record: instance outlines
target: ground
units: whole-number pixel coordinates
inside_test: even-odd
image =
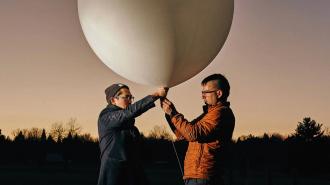
[[[3,185],[97,185],[97,167],[94,165],[73,165],[65,169],[63,165],[55,164],[41,167],[27,164],[28,165],[0,165],[0,184]],[[325,175],[317,177],[309,178],[303,176],[289,177],[288,175],[274,172],[267,176],[267,173],[261,172],[250,172],[247,174],[242,174],[238,171],[233,171],[230,178],[225,179],[228,185],[330,185],[330,176]],[[162,164],[146,165],[146,173],[152,185],[183,185],[179,168],[175,165]]]

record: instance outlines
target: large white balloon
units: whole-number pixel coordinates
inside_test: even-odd
[[[232,21],[234,8],[234,4],[233,0],[78,0],[78,6],[80,22],[87,41],[96,54],[107,66],[120,75],[132,81],[143,84],[154,85],[174,86],[189,79],[204,69],[216,56],[222,47],[228,35]]]

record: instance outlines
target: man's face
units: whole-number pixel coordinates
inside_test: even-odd
[[[210,105],[216,105],[218,103],[218,99],[222,96],[222,91],[218,88],[217,83],[216,81],[210,81],[203,85],[202,86],[202,97],[205,103],[205,104]]]
[[[129,90],[130,89],[124,88],[120,89],[120,90],[115,97],[111,98],[111,102],[112,104],[117,106],[123,109],[125,109],[132,103],[133,99],[133,97]]]

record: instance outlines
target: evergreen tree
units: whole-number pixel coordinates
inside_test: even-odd
[[[45,144],[47,140],[45,128],[44,130],[43,128],[40,140],[42,144]]]
[[[316,121],[311,119],[310,117],[305,117],[302,122],[298,122],[297,128],[295,130],[295,136],[303,140],[304,141],[309,142],[314,140],[323,136],[324,132],[322,129],[322,124],[316,123]]]

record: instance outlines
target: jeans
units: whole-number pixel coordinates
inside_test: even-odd
[[[185,185],[224,185],[224,182],[222,178],[218,178],[214,179],[215,178],[209,179],[200,179],[188,178],[190,179],[185,179],[184,181]]]

